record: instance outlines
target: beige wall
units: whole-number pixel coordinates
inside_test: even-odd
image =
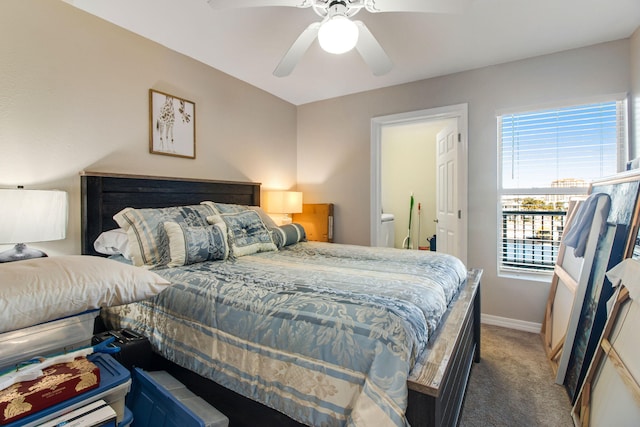
[[[336,241],[360,244],[369,244],[370,170],[370,121],[372,117],[466,103],[469,107],[469,180],[468,265],[483,268],[483,314],[536,323],[541,323],[550,283],[498,277],[496,260],[498,219],[497,196],[497,175],[496,112],[505,109],[582,99],[589,96],[628,92],[630,83],[629,39],[569,51],[353,95],[305,105],[298,107],[298,189],[305,192],[305,197],[336,204]]]
[[[640,157],[640,26],[634,33],[631,38],[630,43],[631,73],[630,115],[632,119],[630,120],[631,148],[630,158]]]
[[[69,191],[70,209],[68,236],[65,241],[35,244],[52,253],[80,253],[80,181],[77,173],[83,170],[212,179],[263,182],[263,188],[290,189],[296,185],[296,110],[294,106],[245,83],[86,13],[60,1],[42,0],[2,0],[0,6],[0,187],[57,188]],[[196,102],[196,160],[150,154],[148,149],[149,131],[148,91],[152,88]]]
[[[429,245],[427,238],[435,234],[436,205],[436,134],[445,127],[448,121],[428,121],[423,123],[387,126],[382,128],[381,147],[381,201],[384,212],[395,214],[395,247],[401,248],[408,231],[410,194],[414,194],[415,205],[413,211],[411,240],[413,249]],[[418,223],[418,203],[422,205]],[[420,228],[420,236],[418,242],[418,228]]]

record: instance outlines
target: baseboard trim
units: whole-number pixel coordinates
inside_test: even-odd
[[[514,319],[507,318],[491,315],[485,314],[481,314],[481,323],[513,329],[519,330],[527,332],[538,333],[541,331],[541,324],[539,323],[525,321]]]

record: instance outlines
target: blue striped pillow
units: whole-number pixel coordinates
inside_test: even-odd
[[[273,239],[279,249],[283,247],[303,241],[306,241],[306,233],[302,225],[295,223],[280,226],[271,230]]]

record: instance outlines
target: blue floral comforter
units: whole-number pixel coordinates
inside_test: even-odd
[[[407,378],[416,358],[423,349],[466,276],[465,266],[455,257],[429,252],[308,242],[303,242],[273,252],[261,253],[223,261],[211,261],[178,268],[155,270],[174,284],[151,300],[112,308],[104,312],[107,323],[115,328],[130,328],[148,336],[156,350],[166,358],[222,385],[280,411],[305,424],[323,426],[402,426],[407,424],[404,414],[407,404]]]

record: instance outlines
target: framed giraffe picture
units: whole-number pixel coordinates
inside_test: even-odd
[[[195,159],[196,155],[195,122],[195,103],[166,93],[150,89],[149,93],[150,113],[150,138],[149,147],[150,153]]]

